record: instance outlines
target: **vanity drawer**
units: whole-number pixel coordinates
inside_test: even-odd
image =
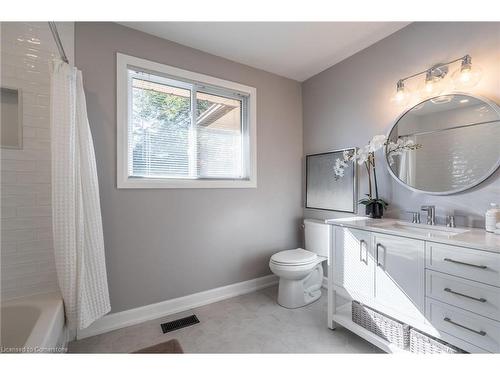
[[[500,320],[500,288],[437,272],[426,270],[426,296],[470,311],[496,320]]]
[[[500,323],[498,322],[458,308],[427,298],[426,299],[426,316],[431,325],[438,330],[461,339],[488,351],[496,353],[500,352]]]
[[[426,268],[481,282],[495,286],[500,286],[500,254],[493,253],[462,247],[439,244],[430,242],[426,242]]]

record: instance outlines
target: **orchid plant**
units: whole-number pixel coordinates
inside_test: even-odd
[[[391,166],[394,162],[394,157],[408,151],[418,149],[422,147],[420,144],[416,144],[413,140],[400,138],[395,142],[389,141],[385,135],[375,135],[368,144],[360,148],[356,151],[344,151],[342,158],[336,159],[334,169],[335,178],[338,179],[344,176],[345,169],[348,165],[348,162],[356,162],[360,165],[364,165],[367,171],[368,177],[368,192],[367,197],[358,202],[366,206],[381,205],[384,209],[389,204],[379,197],[376,172],[375,152],[386,146],[387,158]],[[375,194],[373,196],[373,186]],[[373,175],[373,184],[372,182]]]

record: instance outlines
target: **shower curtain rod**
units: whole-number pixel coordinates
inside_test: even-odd
[[[63,61],[69,64],[69,62],[64,50],[59,34],[57,30],[57,27],[55,22],[48,22],[49,26],[56,44],[59,51],[60,56]]]

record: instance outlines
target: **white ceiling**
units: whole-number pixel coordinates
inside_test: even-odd
[[[238,62],[299,81],[303,81],[382,39],[407,25],[407,22],[243,22],[121,22],[121,24],[150,34]]]

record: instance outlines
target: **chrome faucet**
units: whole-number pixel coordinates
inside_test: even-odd
[[[415,223],[420,224],[420,212],[410,211],[408,211],[406,212],[412,214],[412,223]]]
[[[430,225],[435,225],[435,206],[431,205],[429,206],[422,206],[421,209],[422,211],[426,211],[427,213],[427,224]]]
[[[449,215],[448,217],[447,215],[447,222],[446,226],[449,227],[455,228],[456,226],[455,221],[455,217],[453,215]]]

